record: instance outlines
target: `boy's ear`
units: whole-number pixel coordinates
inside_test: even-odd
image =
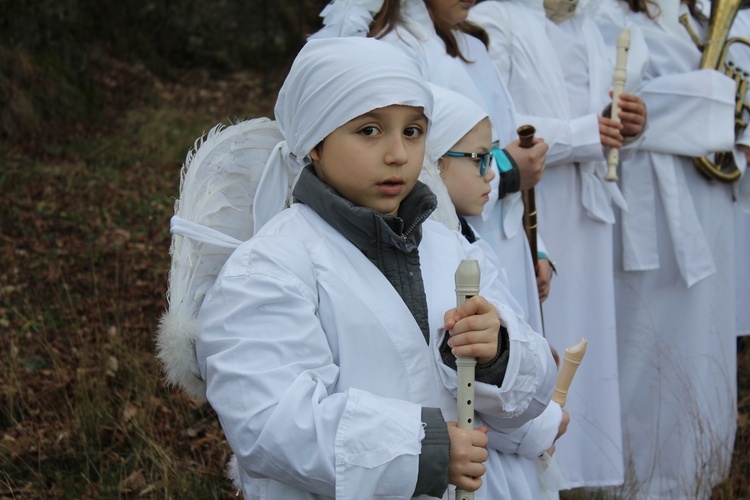
[[[320,152],[323,146],[324,141],[322,139],[311,151],[309,155],[312,160],[315,161],[320,161]]]

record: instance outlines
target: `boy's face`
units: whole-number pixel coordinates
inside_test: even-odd
[[[479,160],[466,157],[449,157],[445,156],[441,160],[440,174],[456,209],[457,214],[463,216],[480,215],[489,198],[490,188],[490,182],[495,176],[493,168],[487,168],[484,176],[480,175]],[[482,153],[489,152],[491,147],[491,125],[487,118],[480,122],[457,143],[452,147],[450,151],[469,153]]]
[[[423,163],[426,133],[428,122],[421,107],[394,105],[370,111],[353,119],[329,134],[319,147],[310,152],[316,175],[353,204],[372,209],[385,214],[397,215],[399,205],[416,184]]]

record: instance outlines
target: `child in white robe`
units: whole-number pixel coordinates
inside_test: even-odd
[[[284,139],[269,159],[255,198],[255,236],[232,254],[204,301],[199,314],[200,334],[196,351],[209,402],[217,412],[228,441],[238,459],[239,479],[246,498],[401,498],[446,496],[448,483],[477,492],[477,498],[487,498],[481,485],[485,467],[495,470],[485,448],[497,435],[511,431],[542,412],[551,395],[555,372],[547,343],[507,306],[495,267],[457,233],[427,218],[435,206],[435,196],[417,180],[424,156],[424,138],[432,108],[432,93],[402,53],[381,41],[362,39],[312,40],[301,50],[279,94],[275,114]],[[456,418],[456,371],[443,361],[451,355],[478,357],[474,404],[478,430],[463,430],[448,422]],[[455,309],[454,271],[462,259],[478,259],[482,272],[481,294]],[[288,173],[299,172],[291,207],[283,211]]]
[[[431,85],[434,97],[433,123],[428,137],[427,152],[427,168],[438,167],[440,178],[447,189],[451,203],[460,221],[461,231],[469,242],[483,249],[484,253],[498,266],[500,259],[464,218],[480,214],[488,200],[490,185],[494,172],[489,166],[493,159],[491,127],[487,113],[468,98],[458,93],[435,85]],[[569,413],[552,400],[543,414],[513,432],[508,433],[490,443],[489,452],[497,454],[501,465],[500,470],[488,472],[487,479],[489,497],[497,499],[530,500],[557,498],[557,492],[541,486],[537,468],[537,459],[553,447],[555,442],[566,430],[569,420]],[[500,279],[504,279],[505,274],[501,272]],[[510,297],[509,302],[516,303]]]

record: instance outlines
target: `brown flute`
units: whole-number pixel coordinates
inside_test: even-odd
[[[535,196],[534,187],[522,192],[523,203],[525,208],[523,217],[524,226],[529,244],[535,271],[538,275],[537,231],[537,212],[535,204]],[[531,148],[534,143],[535,128],[531,125],[522,125],[516,130],[519,137],[519,145],[523,148]]]

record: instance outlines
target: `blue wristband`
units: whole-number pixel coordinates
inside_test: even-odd
[[[505,151],[496,147],[491,148],[491,153],[495,161],[497,166],[500,173],[504,173],[509,171],[513,169],[513,165],[507,155]]]
[[[546,260],[549,262],[554,274],[557,274],[556,267],[554,261],[552,261],[546,253],[538,250],[537,255],[538,259],[541,259]]]

